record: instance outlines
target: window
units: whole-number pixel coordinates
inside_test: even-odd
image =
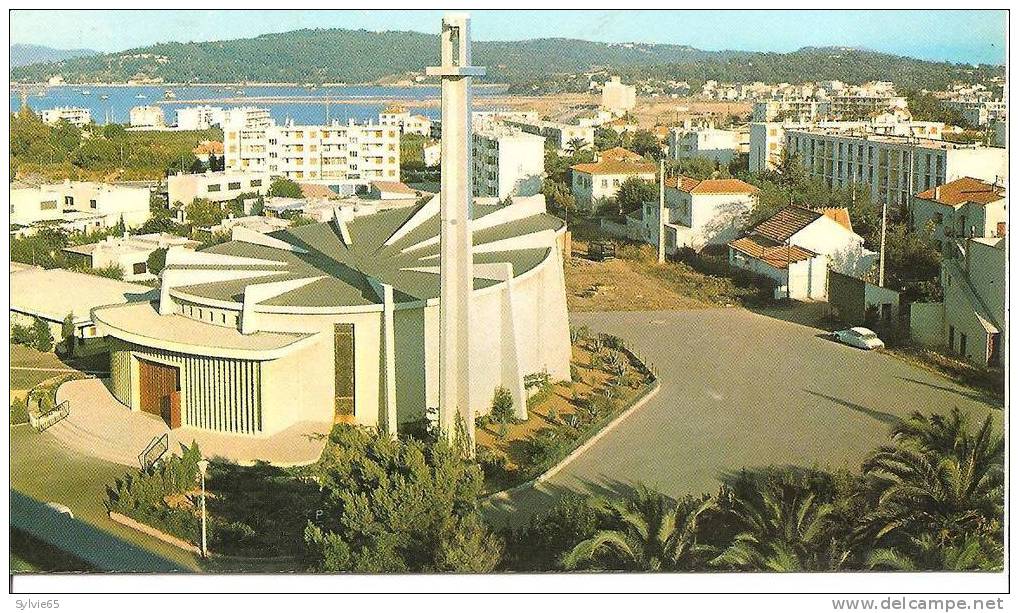
[[[229,182],[228,185],[228,190],[239,190],[241,187],[241,183],[239,182]]]
[[[354,368],[355,364],[354,347],[354,324],[336,323],[334,327],[334,381],[335,389],[334,410],[336,415],[354,415]]]
[[[46,201],[40,202],[40,210],[55,210],[57,207],[57,201],[53,200],[54,201]]]
[[[90,199],[90,208],[95,209],[97,209],[97,200],[95,199]]]
[[[221,184],[211,184],[207,186],[207,192],[220,192],[222,187]]]
[[[262,186],[263,182],[261,179],[254,179],[256,180],[251,180],[250,185],[252,187],[258,187]]]
[[[65,206],[69,207],[73,207],[74,205],[74,200],[73,196],[65,196],[64,198]]]
[[[147,272],[147,267],[146,262],[138,262],[133,264],[132,270],[135,275],[143,274]]]

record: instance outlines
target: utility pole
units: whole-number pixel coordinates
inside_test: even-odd
[[[660,160],[659,181],[658,221],[658,261],[660,264],[665,262],[665,199],[664,195],[665,183],[665,163],[664,158]]]

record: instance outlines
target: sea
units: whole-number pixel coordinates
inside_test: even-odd
[[[321,125],[328,119],[344,122],[350,118],[360,122],[370,119],[377,120],[377,116],[387,105],[386,101],[408,101],[439,100],[439,86],[390,87],[386,86],[360,86],[314,87],[267,85],[126,86],[120,85],[76,85],[44,86],[38,85],[29,88],[25,100],[35,112],[62,106],[90,108],[94,123],[128,123],[130,110],[134,106],[157,105],[163,108],[167,124],[175,123],[175,109],[202,104],[224,107],[255,106],[269,109],[277,124],[290,120],[299,125]],[[505,86],[481,86],[474,88],[474,97],[505,94]],[[439,107],[408,107],[411,113],[438,118]],[[22,91],[12,88],[10,92],[10,109],[13,113],[21,107]],[[173,99],[168,99],[167,92],[172,92]]]

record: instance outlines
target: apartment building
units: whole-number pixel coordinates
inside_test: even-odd
[[[148,269],[148,258],[154,251],[176,246],[193,251],[201,244],[197,241],[167,233],[151,233],[118,237],[110,236],[99,242],[65,247],[63,251],[70,261],[84,267],[93,269],[117,266],[124,272],[123,281],[144,281],[156,278],[156,274]]]
[[[548,121],[544,120],[522,121],[518,119],[504,119],[505,123],[518,128],[525,132],[541,136],[554,145],[557,150],[563,151],[570,150],[574,141],[582,143],[581,148],[593,146],[594,140],[594,127]]]
[[[544,172],[544,138],[505,125],[493,124],[473,132],[473,194],[480,197],[495,197],[501,200],[511,196],[530,196],[540,193]]]
[[[320,126],[287,125],[224,130],[224,144],[227,169],[267,173],[273,176],[283,176],[295,180],[316,182],[326,184],[366,184],[375,180],[400,181],[400,130],[393,126],[381,126],[374,123],[358,124],[351,120],[347,123],[334,122]]]
[[[827,109],[826,103],[820,101],[794,98],[761,100],[754,103],[751,119],[754,122],[794,121],[799,122],[812,122],[822,119],[822,112]]]
[[[931,230],[930,239],[940,252],[954,247],[954,240],[961,238],[988,237],[1002,237],[1006,235],[1007,219],[1006,190],[1003,184],[989,182],[969,177],[963,177],[943,185],[939,185],[915,195],[912,199],[909,212],[909,221],[912,228],[918,231]]]
[[[269,109],[250,106],[236,107],[224,109],[213,116],[216,123],[225,130],[232,129],[250,129],[265,128],[274,125]]]
[[[967,124],[976,127],[984,127],[1004,116],[1007,112],[1007,103],[1001,100],[986,100],[961,98],[946,101],[942,103],[948,108],[958,111],[963,117]]]
[[[822,109],[823,115],[831,119],[840,120],[864,120],[874,116],[890,112],[903,114],[908,112],[908,104],[905,97],[882,93],[879,87],[871,93],[862,92],[836,95],[827,100],[826,107]]]
[[[578,164],[571,167],[572,181],[572,192],[579,206],[590,208],[602,201],[614,198],[621,184],[629,178],[634,177],[651,183],[656,179],[657,167],[655,163],[649,162],[638,154],[620,147],[616,147],[601,153],[595,162]]]
[[[58,107],[51,109],[46,109],[41,111],[41,118],[44,123],[52,125],[65,121],[69,123],[80,127],[89,124],[92,120],[90,109],[79,107]]]
[[[206,130],[219,123],[221,119],[223,111],[221,107],[204,106],[186,107],[175,110],[176,125],[179,130]]]
[[[29,227],[40,222],[56,223],[68,231],[91,231],[115,226],[122,220],[127,228],[139,226],[150,218],[150,191],[146,188],[91,182],[66,181],[54,184],[32,184],[20,181],[11,184],[10,195],[10,224],[18,226]]]
[[[739,155],[749,151],[749,132],[745,130],[726,130],[703,127],[696,128],[673,128],[669,130],[668,143],[670,158],[676,160],[694,157],[709,159],[719,164],[728,164]]]
[[[944,125],[938,122],[904,121],[892,115],[884,115],[868,121],[849,122],[843,121],[811,121],[755,122],[750,124],[749,139],[749,168],[751,172],[761,172],[775,170],[781,163],[785,150],[785,130],[808,129],[853,130],[868,133],[889,135],[922,137],[932,139],[941,139]]]
[[[904,214],[912,195],[966,176],[992,181],[1007,176],[1007,158],[1005,149],[954,143],[935,139],[879,134],[855,130],[812,128],[785,131],[786,149],[797,154],[807,172],[833,187],[867,186],[874,202],[897,206]]]
[[[162,108],[157,106],[148,105],[144,106],[137,106],[130,109],[129,115],[130,127],[142,127],[161,128],[165,126],[165,116]]]
[[[617,115],[621,115],[632,109],[636,106],[636,89],[632,86],[622,84],[618,76],[613,76],[604,85],[602,89],[601,102],[601,107],[610,112]]]
[[[172,204],[179,203],[185,205],[189,204],[199,197],[214,202],[223,202],[234,199],[245,193],[268,194],[272,178],[267,172],[226,170],[215,172],[209,171],[202,173],[188,174],[178,173],[167,178],[168,201]]]
[[[432,120],[424,115],[416,115],[410,114],[405,108],[398,106],[390,106],[378,115],[378,123],[382,126],[398,128],[403,134],[415,134],[425,136],[429,136],[432,128]]]

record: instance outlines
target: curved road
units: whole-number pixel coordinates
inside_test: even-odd
[[[663,386],[658,394],[547,482],[487,503],[485,513],[495,524],[519,524],[567,490],[607,494],[627,492],[634,483],[643,482],[673,496],[716,492],[721,477],[746,466],[791,465],[857,469],[868,451],[885,442],[891,423],[915,410],[945,412],[956,406],[982,419],[990,412],[1000,421],[1002,408],[989,403],[977,392],[957,385],[936,374],[881,353],[862,351],[833,342],[819,329],[735,308],[654,312],[573,313],[571,323],[624,337],[629,347],[658,368]]]

